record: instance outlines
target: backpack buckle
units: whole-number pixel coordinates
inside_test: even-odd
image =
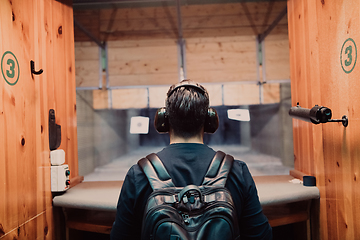
[[[190,218],[188,214],[183,213],[182,216],[184,221],[186,225],[190,224]]]

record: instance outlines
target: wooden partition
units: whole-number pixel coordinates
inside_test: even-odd
[[[41,0],[37,1],[0,1],[0,52],[1,62],[0,85],[0,208],[0,239],[54,239],[52,198],[50,186],[50,157],[48,124],[49,120],[49,109],[55,110],[57,124],[61,125],[62,142],[59,148],[66,151],[66,161],[69,165],[72,181],[78,177],[77,150],[76,113],[74,45],[73,30],[72,9],[70,1]],[[30,60],[35,61],[35,70],[44,69],[41,75],[32,74],[30,68]]]
[[[360,135],[359,121],[360,117],[360,86],[359,82],[360,68],[358,59],[360,39],[360,2],[356,0],[323,1],[303,0],[288,0],[288,7],[291,74],[292,105],[300,104],[303,108],[311,108],[316,104],[330,108],[334,119],[340,119],[345,114],[349,119],[349,124],[346,128],[340,123],[329,123],[316,125],[298,120],[293,121],[295,169],[316,176],[317,186],[320,190],[320,229],[321,239],[360,239],[360,223],[358,219],[360,212],[360,183],[359,179],[360,167],[360,153],[359,149]]]

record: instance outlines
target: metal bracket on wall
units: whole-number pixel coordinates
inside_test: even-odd
[[[179,77],[179,81],[180,81],[187,78],[186,63],[185,52],[186,48],[185,45],[185,40],[183,39],[182,24],[181,11],[181,7],[180,0],[176,0],[177,13],[178,23],[178,42],[177,40],[178,48],[178,65]]]
[[[74,18],[74,25],[80,29],[82,31],[93,41],[100,47],[103,49],[105,49],[105,44],[103,43],[101,43],[101,41],[97,39],[94,35],[83,26]]]
[[[280,13],[276,19],[273,22],[263,33],[258,35],[257,39],[259,43],[263,42],[265,39],[276,26],[287,13],[287,7],[285,7]]]

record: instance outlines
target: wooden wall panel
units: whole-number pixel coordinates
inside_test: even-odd
[[[5,1],[0,1],[0,56],[9,50],[17,57],[20,72],[18,82],[12,86],[5,82],[6,70],[11,70],[9,63],[1,65],[5,68],[5,74],[0,75],[0,135],[0,166],[1,170],[0,185],[4,186],[0,188],[0,239],[53,239],[52,200],[50,189],[50,172],[48,122],[48,116],[49,108],[55,108],[58,121],[62,126],[62,138],[64,143],[61,148],[65,149],[67,161],[72,172],[71,178],[77,177],[76,117],[74,96],[75,92],[74,59],[72,19],[72,8],[67,5],[51,0],[44,0],[35,2]],[[32,75],[30,71],[30,60],[35,60],[35,70],[44,69],[43,75]],[[55,89],[60,91],[69,88],[61,93],[56,95]],[[64,111],[58,109],[69,109]],[[75,123],[71,120],[75,119]]]
[[[258,104],[260,103],[259,92],[259,87],[255,84],[228,84],[224,85],[224,105],[243,105],[254,104]]]
[[[223,105],[223,85],[221,84],[205,84],[207,85],[202,85],[205,87],[209,94],[210,106],[219,106]]]
[[[165,100],[170,86],[164,86],[160,87],[149,87],[149,107],[152,108],[156,108],[165,107]]]
[[[148,90],[145,88],[135,88],[133,89],[117,89],[111,90],[112,98],[112,108],[117,109],[139,108],[147,108],[148,106]]]
[[[280,102],[280,84],[278,83],[268,83],[263,85],[263,103],[265,104],[276,103]]]
[[[95,43],[89,42],[75,42],[75,63],[76,85],[78,87],[99,87],[100,69],[100,48]]]
[[[292,106],[299,102],[302,107],[310,108],[317,104],[328,107],[332,110],[333,118],[339,118],[346,114],[349,118],[349,125],[346,129],[341,123],[329,123],[316,125],[298,120],[293,121],[295,169],[317,177],[317,185],[320,190],[320,227],[321,239],[360,239],[360,225],[356,218],[360,213],[360,199],[358,175],[360,170],[359,131],[359,113],[355,110],[360,107],[359,83],[360,70],[358,63],[354,64],[358,57],[353,44],[352,46],[350,70],[345,64],[345,60],[350,61],[348,52],[341,48],[350,37],[358,47],[360,40],[360,22],[358,17],[360,10],[360,3],[356,1],[318,1],[302,0],[298,1],[289,0],[288,7],[292,99]],[[351,66],[355,66],[351,72]]]
[[[95,109],[106,109],[110,107],[109,104],[109,91],[107,90],[93,90],[92,107]]]
[[[257,81],[256,66],[256,46],[255,37],[250,36],[248,37],[221,37],[192,39],[187,39],[186,44],[186,51],[187,77],[198,82],[226,82],[248,80]]]
[[[165,41],[163,40],[155,39],[151,41],[137,41],[130,44],[127,42],[122,43],[120,42],[109,44],[108,63],[109,61],[109,76],[110,86],[123,86],[146,85],[166,85],[171,84],[178,79],[177,46],[174,40],[169,40]]]
[[[276,35],[272,34],[267,36],[264,42],[264,47],[266,75],[266,80],[283,80],[290,79],[290,72],[289,49],[289,38],[288,34],[281,34]]]

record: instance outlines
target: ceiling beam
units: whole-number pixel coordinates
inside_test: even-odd
[[[258,35],[258,42],[261,43],[270,33],[276,26],[287,13],[287,7],[285,7],[280,13],[278,16],[273,22],[263,33]]]
[[[103,49],[105,49],[105,44],[103,43],[99,40],[89,31],[83,26],[74,18],[74,25],[80,29],[82,31],[93,41],[100,47]]]

